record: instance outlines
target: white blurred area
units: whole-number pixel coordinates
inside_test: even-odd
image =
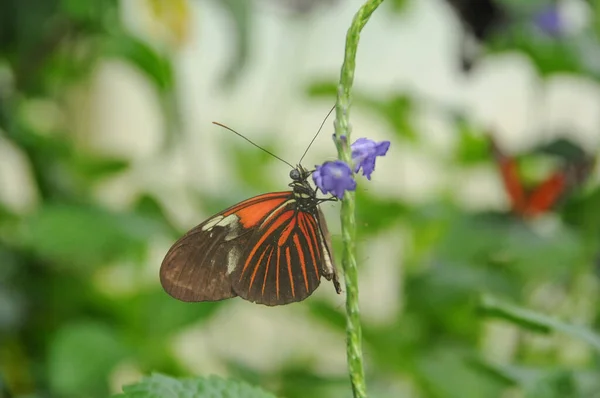
[[[316,80],[338,80],[346,31],[361,0],[340,0],[308,17],[296,20],[267,0],[256,1],[250,61],[237,84],[228,91],[219,87],[219,80],[234,52],[230,19],[216,1],[188,1],[189,29],[178,46],[172,45],[172,38],[153,20],[146,0],[125,0],[122,16],[132,31],[174,56],[183,129],[179,147],[170,153],[158,155],[165,122],[151,86],[135,68],[117,60],[103,60],[89,83],[72,89],[69,114],[62,117],[74,124],[81,144],[96,151],[129,157],[135,164],[129,172],[98,187],[98,200],[115,209],[128,207],[142,188],[158,194],[181,228],[192,227],[210,214],[200,214],[188,195],[189,186],[210,193],[235,191],[227,181],[233,175],[225,148],[240,138],[211,124],[219,120],[258,142],[274,143],[280,156],[295,163],[334,102],[309,100],[304,92],[307,84]],[[568,132],[587,147],[599,147],[600,89],[596,84],[570,76],[557,77],[543,84],[528,61],[518,54],[483,60],[468,79],[459,72],[456,58],[460,28],[448,9],[440,6],[441,0],[415,0],[401,17],[379,9],[364,30],[358,52],[355,86],[358,90],[382,95],[405,89],[438,103],[466,110],[476,122],[495,131],[500,144],[510,151],[517,151]],[[224,373],[223,358],[235,358],[258,369],[275,369],[290,358],[300,358],[325,374],[345,374],[345,340],[321,325],[315,325],[301,304],[272,309],[233,299],[211,322],[184,331],[173,342],[173,348],[192,373]],[[382,121],[357,109],[351,109],[352,135],[393,141],[387,156],[380,159],[372,181],[360,180],[358,185],[378,195],[423,202],[443,191],[453,192],[465,205],[475,209],[506,208],[505,197],[494,168],[472,171],[448,170],[445,159],[455,140],[448,120],[434,112],[423,112],[417,121],[428,145],[416,148],[398,142]],[[398,284],[405,231],[395,230],[361,243],[361,303],[365,321],[384,324],[388,315],[399,310],[402,287]],[[15,211],[27,212],[37,203],[28,168],[17,150],[0,141],[0,200]],[[310,166],[336,156],[331,137],[334,122],[331,117],[303,163]],[[153,249],[144,284],[158,284],[158,267],[171,242],[160,240]],[[288,185],[288,167],[274,163],[270,174],[263,177],[284,188]],[[343,296],[336,296],[331,285],[325,282],[316,294],[343,307]],[[138,377],[128,364],[127,371],[114,373],[115,387]],[[335,211],[327,210],[334,235],[339,229]],[[115,264],[115,276],[122,286],[124,275]],[[129,288],[135,290],[139,280],[132,272]],[[394,391],[402,391],[406,386],[390,381]]]

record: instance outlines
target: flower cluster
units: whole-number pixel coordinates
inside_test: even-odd
[[[340,160],[326,162],[321,165],[317,165],[315,170],[312,175],[315,185],[325,194],[329,193],[338,198],[341,199],[346,191],[354,191],[356,188],[356,182],[352,173],[358,173],[362,168],[362,174],[370,180],[372,174],[375,168],[376,157],[386,155],[390,145],[389,141],[376,142],[366,138],[360,138],[351,145],[352,155],[352,168],[346,163]],[[342,136],[342,141],[346,138]]]

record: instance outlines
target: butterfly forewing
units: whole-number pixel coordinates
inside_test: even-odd
[[[502,152],[491,136],[490,135],[490,140],[493,153],[500,172],[503,184],[511,202],[511,206],[516,213],[523,211],[526,205],[526,194],[521,182],[518,170],[518,165],[514,158],[508,156]]]
[[[220,300],[236,296],[231,283],[230,274],[239,264],[256,227],[276,208],[291,198],[291,191],[260,195],[249,199],[227,209],[210,218],[187,233],[172,246],[163,260],[160,271],[161,284],[167,293],[180,300],[191,302]]]

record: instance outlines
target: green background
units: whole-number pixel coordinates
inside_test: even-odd
[[[233,49],[228,66],[211,77],[222,91],[235,89],[258,54],[249,40],[262,12],[282,13],[299,25],[336,3],[289,2],[288,6],[230,0],[221,2],[141,1],[137,4],[157,21],[163,40],[133,33],[121,16],[124,1],[7,0],[0,3],[0,143],[17,156],[26,169],[0,190],[28,189],[36,199],[23,207],[0,200],[0,383],[4,396],[25,397],[105,397],[153,372],[179,377],[218,375],[244,381],[282,397],[348,397],[351,393],[344,367],[344,306],[327,282],[306,302],[275,309],[259,308],[238,299],[215,303],[183,304],[169,297],[158,284],[158,264],[172,241],[203,218],[251,195],[284,188],[287,167],[235,137],[220,132],[217,149],[228,165],[226,169],[205,165],[212,157],[202,134],[193,148],[205,167],[185,171],[200,178],[171,192],[167,180],[159,191],[141,182],[132,189],[126,205],[112,206],[102,188],[134,170],[144,170],[189,144],[184,132],[188,115],[181,107],[181,93],[187,84],[176,58],[193,24],[192,7],[220,7]],[[357,83],[352,110],[376,121],[374,136],[393,141],[388,157],[379,159],[373,182],[359,178],[357,209],[359,276],[369,274],[370,261],[385,262],[368,281],[363,328],[367,384],[372,397],[600,397],[599,340],[592,330],[598,328],[598,270],[600,255],[600,191],[595,174],[567,194],[555,210],[532,222],[510,215],[507,204],[476,212],[457,200],[452,183],[426,199],[410,200],[380,188],[383,181],[403,174],[385,169],[400,155],[394,149],[422,151],[445,170],[440,179],[455,178],[451,171],[495,168],[486,137],[486,127],[466,112],[439,105],[415,90],[372,91]],[[146,82],[161,120],[159,145],[140,159],[121,153],[96,150],[72,123],[86,111],[71,95],[73,86],[86,87],[104,60],[116,60],[130,66]],[[590,54],[600,54],[599,2],[585,2],[589,25],[569,37],[551,37],[534,28],[534,15],[547,3],[503,1],[513,18],[511,25],[488,40],[479,60],[505,53],[522,54],[539,78],[540,91],[553,75],[568,74],[595,85],[600,69],[588,61]],[[317,75],[298,81],[293,95],[318,105],[323,117],[335,100],[336,77]],[[432,148],[416,118],[431,109],[451,126],[450,149],[441,159]],[[543,156],[532,149],[518,153],[526,180],[539,181],[564,158]],[[376,12],[400,25],[411,1],[389,0]],[[314,152],[334,154],[329,121]],[[279,154],[288,137],[262,137],[261,144]],[[337,250],[339,246],[336,206],[326,207]],[[185,385],[190,389],[220,389],[219,379]],[[376,293],[378,283],[398,286],[383,302]],[[16,162],[0,151],[0,167],[9,175]],[[312,137],[312,131],[294,137],[293,154]],[[174,380],[158,377],[147,384],[165,387]],[[400,48],[378,48],[368,53],[397,51],[404,57],[411,57]],[[260,127],[249,125],[238,129],[251,138]],[[252,396],[243,385],[233,396]],[[176,208],[183,199],[189,207],[187,214]],[[381,305],[383,316],[366,312]],[[202,177],[212,180],[212,188],[204,188]],[[445,1],[431,2],[451,12]],[[594,156],[598,148],[584,148],[589,155]],[[372,135],[356,130],[355,137]],[[360,59],[356,79],[361,81]]]

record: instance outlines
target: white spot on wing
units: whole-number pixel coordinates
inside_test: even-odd
[[[224,227],[229,225],[233,223],[238,223],[239,219],[239,217],[238,216],[234,214],[230,214],[230,215],[224,218],[221,216],[222,219],[216,224],[216,225]]]
[[[239,236],[239,217],[234,214],[230,214],[229,216],[225,217],[221,215],[216,216],[208,220],[204,226],[200,229],[203,231],[210,231],[216,227],[228,228],[227,234],[224,239],[227,241],[235,238]],[[213,234],[211,231],[210,238]]]
[[[210,230],[216,225],[223,219],[223,216],[219,215],[220,216],[216,216],[206,222],[205,225],[203,225],[201,229],[202,231],[206,231]]]
[[[223,240],[228,241],[237,238],[240,234],[241,229],[239,225],[239,217],[234,214],[231,214],[220,221],[216,226],[227,228],[227,234]]]
[[[239,248],[235,247],[232,247],[228,254],[227,259],[227,274],[230,275],[235,269],[238,264],[240,256],[240,252]]]

